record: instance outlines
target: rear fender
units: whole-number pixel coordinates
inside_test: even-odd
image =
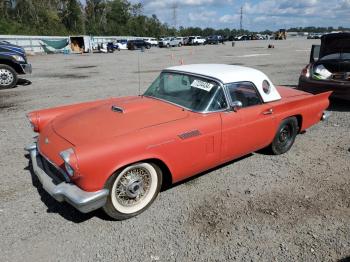
[[[281,122],[282,120],[292,116],[301,116],[302,122],[299,131],[303,131],[317,123],[322,119],[323,113],[329,106],[329,97],[332,92],[327,92],[315,95],[310,94],[294,97],[284,102],[283,101],[274,106],[275,116],[277,121]]]

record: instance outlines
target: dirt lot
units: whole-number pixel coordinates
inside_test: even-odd
[[[238,42],[234,48],[230,45],[190,47],[167,49],[152,48],[144,53],[137,51],[123,51],[112,54],[77,55],[55,55],[30,57],[34,73],[27,78],[32,84],[22,81],[16,89],[0,91],[0,236],[0,261],[233,261],[350,261],[350,104],[338,101],[330,107],[331,119],[310,129],[306,134],[299,135],[291,151],[282,156],[271,156],[255,153],[216,169],[162,192],[149,210],[135,218],[120,222],[111,221],[100,211],[85,215],[78,212],[67,204],[58,203],[42,190],[39,183],[31,175],[29,162],[23,147],[31,142],[34,135],[27,124],[25,114],[31,110],[113,96],[138,94],[139,84],[137,71],[139,57],[141,66],[141,91],[145,90],[162,68],[177,64],[183,59],[183,63],[224,63],[251,66],[266,72],[275,84],[293,86],[297,85],[299,73],[308,61],[310,45],[319,40],[289,40],[274,42],[275,49],[267,49],[268,41]]]

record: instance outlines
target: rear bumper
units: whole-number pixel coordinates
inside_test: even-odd
[[[45,169],[45,167],[41,157],[37,149],[37,145],[33,144],[25,148],[30,154],[33,169],[35,174],[38,178],[42,185],[45,191],[58,201],[61,202],[66,201],[78,210],[83,213],[87,213],[100,208],[105,205],[109,192],[106,188],[95,192],[88,192],[84,191],[74,184],[66,182],[55,183],[52,178],[49,174],[49,169]]]
[[[317,80],[309,79],[304,77],[300,77],[299,80],[299,84],[297,88],[297,89],[311,93],[316,94],[325,92],[329,91],[333,91],[331,97],[350,101],[350,82],[349,84],[339,83],[328,81]]]

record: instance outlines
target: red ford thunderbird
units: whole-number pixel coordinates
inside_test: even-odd
[[[126,219],[141,213],[150,206],[161,189],[162,181],[177,182],[236,158],[267,147],[275,155],[286,153],[292,146],[297,134],[327,117],[324,111],[328,106],[330,92],[315,95],[285,87],[275,87],[266,75],[258,70],[238,66],[210,64],[174,66],[164,70],[143,95],[139,96],[114,98],[59,107],[31,112],[28,117],[35,132],[40,133],[35,143],[25,148],[30,152],[33,170],[47,192],[58,201],[66,201],[82,212],[86,213],[101,207],[112,218],[119,220]]]

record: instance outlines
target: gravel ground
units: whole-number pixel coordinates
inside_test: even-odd
[[[37,180],[31,174],[31,167],[23,147],[32,141],[33,134],[26,122],[25,113],[37,109],[114,96],[138,94],[139,84],[138,73],[138,58],[141,66],[140,75],[141,91],[145,90],[162,68],[181,63],[222,63],[244,65],[254,67],[267,73],[276,85],[296,86],[301,68],[307,64],[311,45],[319,40],[290,39],[286,41],[270,42],[275,45],[275,49],[267,49],[268,41],[237,42],[235,48],[230,45],[189,47],[166,49],[153,48],[143,53],[136,51],[122,51],[111,54],[77,55],[51,55],[30,57],[34,73],[26,78],[33,83],[23,81],[14,89],[0,91],[0,225],[0,261],[233,261],[350,261],[350,103],[334,101],[329,109],[332,114],[329,120],[311,128],[304,135],[299,135],[293,148],[286,154],[279,156],[271,156],[255,153],[196,177],[162,192],[152,206],[145,213],[126,221],[119,222],[111,221],[100,211],[82,215],[67,204],[57,202],[44,192]]]

